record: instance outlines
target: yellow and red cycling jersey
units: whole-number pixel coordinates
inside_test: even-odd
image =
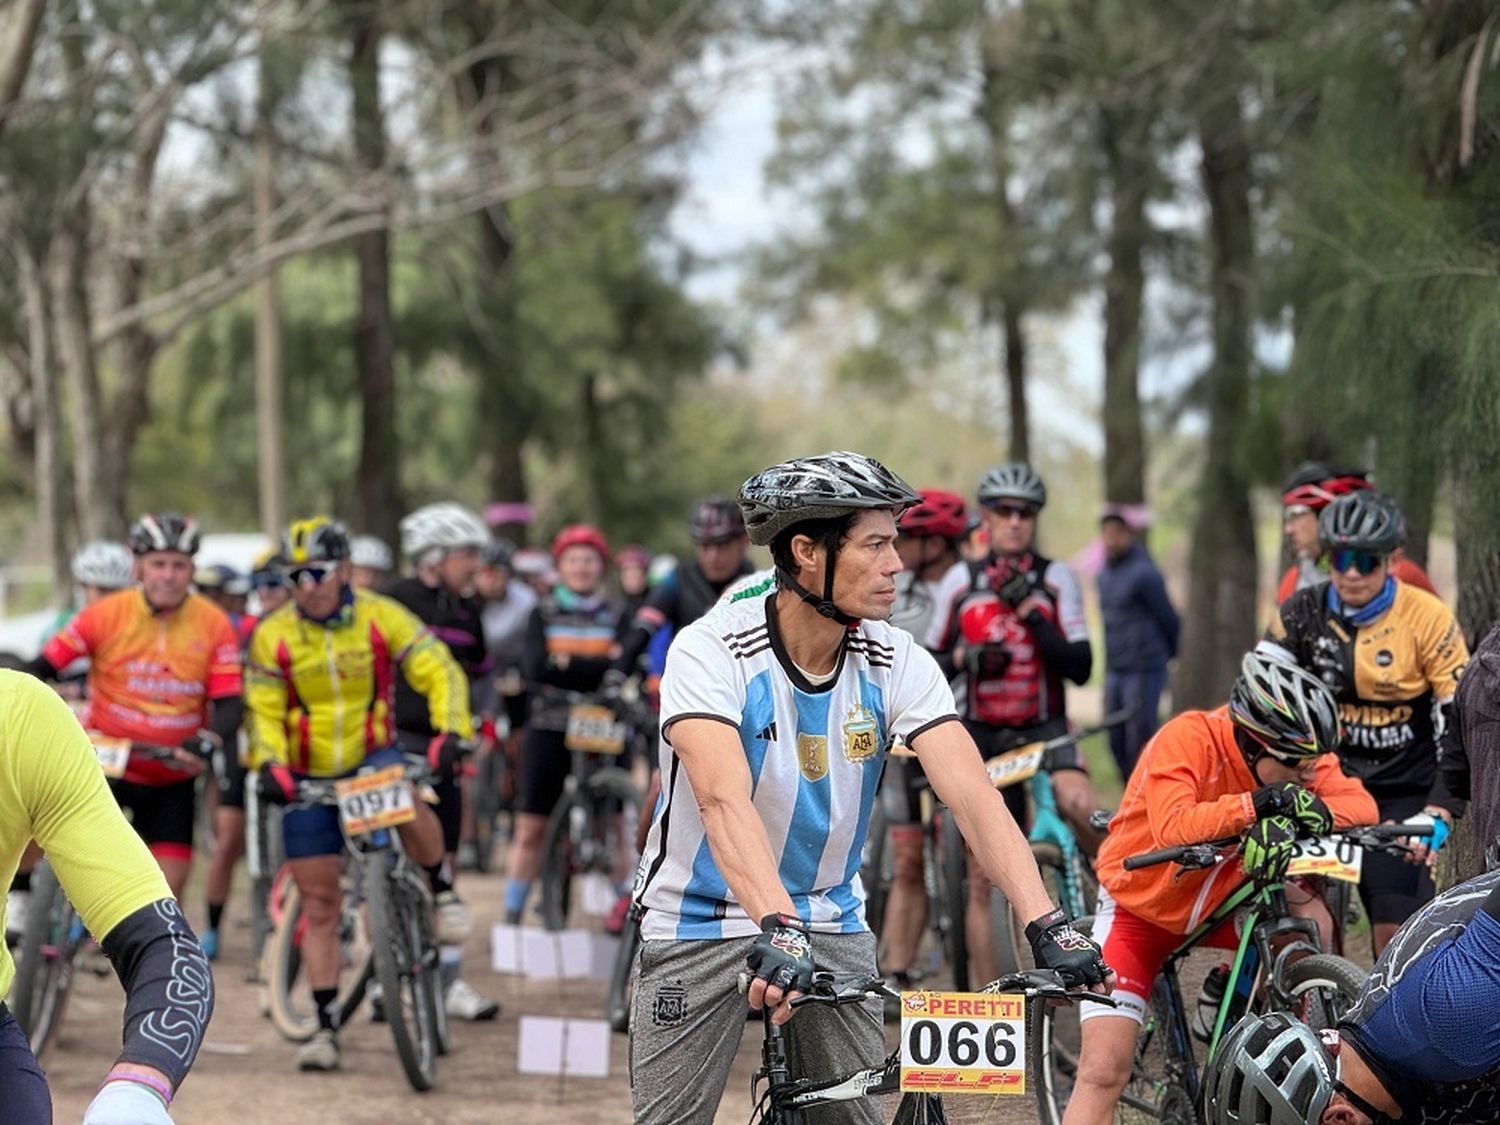
[[[1184,934],[1196,927],[1245,879],[1238,862],[1223,862],[1205,870],[1191,870],[1169,863],[1128,871],[1122,866],[1126,857],[1167,847],[1233,837],[1248,829],[1257,820],[1251,796],[1258,786],[1237,744],[1226,706],[1210,712],[1185,712],[1171,719],[1146,746],[1130,778],[1097,859],[1098,878],[1118,906],[1173,933]],[[1335,753],[1321,754],[1308,789],[1323,798],[1338,828],[1374,823],[1379,819],[1376,803],[1360,782],[1344,774]]]
[[[351,602],[331,623],[323,624],[304,618],[290,602],[259,621],[251,641],[245,699],[251,716],[251,763],[279,761],[312,776],[334,776],[357,768],[368,753],[391,746],[396,735],[394,703],[398,671],[428,700],[433,730],[470,737],[473,732],[467,680],[446,646],[428,631],[421,621],[393,599],[356,589]]]
[[[43,657],[59,671],[80,657],[90,658],[88,705],[83,724],[109,736],[150,744],[175,746],[207,724],[207,702],[242,694],[242,669],[238,639],[226,614],[206,598],[191,593],[179,608],[160,613],[152,609],[139,588],[114,593],[81,610],[44,648]],[[149,786],[181,783],[184,775],[160,762],[133,755],[124,779]]]

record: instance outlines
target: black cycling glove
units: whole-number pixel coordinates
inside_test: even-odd
[[[747,964],[756,977],[787,992],[806,991],[811,987],[814,971],[810,938],[806,924],[800,918],[782,914],[770,914],[761,919],[761,933],[747,955]]]
[[[1293,782],[1285,782],[1259,788],[1251,797],[1258,821],[1275,816],[1286,816],[1294,822],[1299,836],[1312,837],[1325,835],[1332,831],[1334,824],[1333,817],[1325,802],[1316,794]]]
[[[1072,927],[1070,919],[1064,909],[1058,908],[1028,923],[1024,933],[1031,946],[1037,967],[1057,972],[1066,987],[1075,988],[1104,983],[1109,971],[1096,944]]]

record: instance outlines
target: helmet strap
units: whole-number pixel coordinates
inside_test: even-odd
[[[776,572],[778,582],[782,587],[791,591],[814,608],[820,615],[830,619],[850,630],[859,624],[860,618],[851,617],[838,609],[832,600],[833,570],[831,556],[825,583],[825,595],[820,597],[812,593],[799,583],[796,578],[783,568],[778,566]]]

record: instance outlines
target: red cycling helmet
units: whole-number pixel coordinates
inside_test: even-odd
[[[556,561],[566,549],[576,546],[583,546],[593,548],[607,564],[610,558],[609,544],[603,532],[593,526],[584,524],[576,524],[564,527],[555,536],[551,545],[552,558]]]
[[[1285,487],[1282,497],[1283,507],[1307,507],[1316,514],[1340,496],[1374,488],[1364,472],[1333,469],[1321,462],[1305,462],[1294,470]]]
[[[633,543],[621,548],[615,555],[614,563],[617,568],[633,566],[644,570],[649,568],[652,558],[650,551],[642,545]]]
[[[921,500],[917,505],[907,509],[898,522],[901,534],[916,537],[939,537],[949,540],[958,540],[966,534],[968,519],[964,499],[954,492],[938,489],[921,489],[919,493]]]

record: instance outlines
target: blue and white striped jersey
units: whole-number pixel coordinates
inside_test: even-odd
[[[864,621],[848,635],[833,679],[821,685],[812,684],[785,655],[772,610],[776,593],[751,585],[683,630],[670,650],[661,687],[661,747],[662,795],[637,876],[637,898],[645,909],[641,932],[646,939],[712,939],[757,935],[759,928],[733,897],[711,853],[690,782],[669,742],[672,723],[687,717],[710,718],[735,728],[750,768],[753,804],[768,834],[781,879],[802,919],[821,932],[859,932],[866,929],[859,865],[888,744],[898,734],[909,740],[926,728],[957,718],[952,693],[932,656],[904,632],[883,622]]]

